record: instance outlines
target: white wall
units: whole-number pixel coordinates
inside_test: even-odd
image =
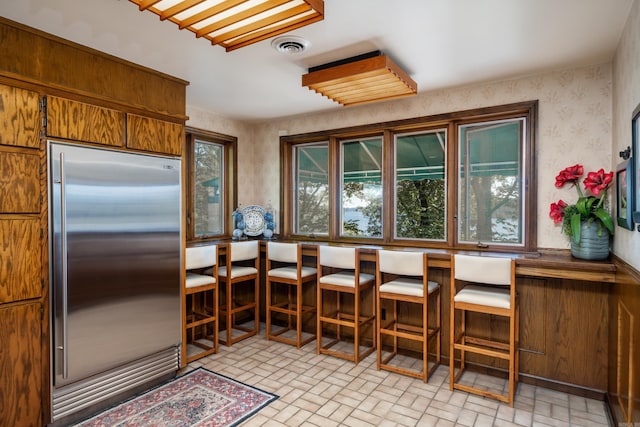
[[[640,1],[635,1],[621,38],[613,63],[613,136],[612,153],[613,165],[621,160],[617,154],[631,144],[631,115],[636,106],[640,103]],[[613,250],[616,255],[624,260],[636,269],[640,271],[640,231],[631,231],[617,227]],[[640,153],[634,153],[636,161],[640,161]]]

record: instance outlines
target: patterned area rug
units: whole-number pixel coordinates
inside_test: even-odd
[[[235,426],[257,412],[272,401],[279,397],[202,368],[198,368],[163,385],[112,408],[78,424],[79,427],[143,427],[160,426],[184,427],[195,426],[202,427]]]

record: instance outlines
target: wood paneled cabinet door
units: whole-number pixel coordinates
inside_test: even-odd
[[[23,427],[42,426],[41,391],[42,393],[41,306],[39,302],[0,305],[0,426],[18,426]]]
[[[47,135],[53,137],[59,137],[67,139],[120,147],[124,146],[125,138],[125,113],[115,110],[52,96],[47,96]]]
[[[181,156],[184,143],[184,126],[180,124],[131,114],[127,114],[127,147],[132,149]]]
[[[42,294],[42,257],[40,233],[40,219],[36,217],[23,218],[17,217],[0,216],[0,267],[0,304],[30,299],[39,298]]]
[[[40,141],[39,134],[41,127],[39,105],[39,98],[38,93],[28,90],[4,85],[0,84],[0,145],[33,148],[38,148]]]

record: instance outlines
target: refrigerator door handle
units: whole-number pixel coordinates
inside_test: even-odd
[[[62,336],[61,345],[56,348],[62,352],[62,378],[67,380],[68,376],[68,282],[67,238],[66,221],[66,201],[65,174],[64,153],[60,153],[60,221],[61,247],[61,279],[62,285],[61,306],[61,330]]]

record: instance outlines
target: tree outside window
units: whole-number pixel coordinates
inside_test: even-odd
[[[341,146],[342,169],[341,178],[341,201],[342,235],[349,237],[382,237],[382,202],[383,198],[382,177],[382,136],[360,140],[342,141]]]
[[[458,169],[459,191],[459,221],[458,238],[460,242],[488,244],[496,243],[522,246],[524,239],[522,175],[523,171],[523,134],[524,118],[506,121],[459,126],[459,162]]]
[[[328,142],[320,142],[322,143],[303,144],[295,146],[293,150],[294,162],[294,175],[295,219],[294,226],[296,234],[313,235],[327,235],[329,230],[329,183],[328,170],[329,166],[328,149]]]
[[[395,142],[395,189],[396,193],[395,226],[395,233],[397,238],[440,240],[446,240],[445,207],[446,192],[445,169],[446,147],[446,130],[434,131],[396,135]]]
[[[224,149],[221,144],[204,141],[195,140],[193,157],[194,183],[193,200],[194,210],[194,235],[198,237],[222,234],[224,229],[223,224],[224,213],[223,199],[220,194],[224,183],[222,162]]]

